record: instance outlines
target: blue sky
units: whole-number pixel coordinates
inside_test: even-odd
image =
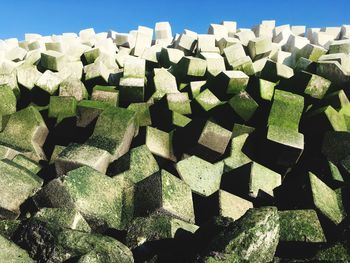
[[[39,33],[44,35],[59,34],[65,32],[78,32],[83,28],[94,27],[96,32],[107,31],[111,29],[120,32],[126,32],[140,25],[153,27],[156,21],[170,21],[174,32],[181,32],[185,28],[205,34],[210,23],[219,23],[223,20],[232,20],[237,21],[239,27],[251,27],[263,20],[275,19],[278,24],[305,25],[309,27],[338,26],[344,24],[350,24],[350,0],[330,1],[315,0],[275,1],[254,1],[250,0],[236,1],[232,0],[218,1],[203,0],[199,1],[181,0],[164,1],[154,0],[145,1],[129,0],[120,1],[62,0],[58,1],[46,0],[30,0],[18,1],[0,0],[0,39],[15,37],[23,39],[25,33]]]

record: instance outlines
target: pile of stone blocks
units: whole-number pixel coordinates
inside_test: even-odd
[[[350,26],[313,28],[297,25],[276,25],[275,20],[265,20],[251,29],[238,27],[234,20],[210,25],[206,34],[187,30],[174,35],[169,22],[158,22],[154,28],[141,26],[126,33],[112,31],[96,33],[91,27],[74,33],[46,36],[26,33],[23,40],[13,38],[0,41],[0,262],[77,262],[81,263],[148,262],[350,262],[350,195]]]

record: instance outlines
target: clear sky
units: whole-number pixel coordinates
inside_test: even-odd
[[[202,0],[198,1],[182,0],[163,1],[157,0],[140,1],[134,0],[113,1],[85,0],[25,0],[21,1],[11,0],[0,0],[0,39],[15,37],[23,39],[25,33],[39,33],[43,35],[59,34],[65,32],[78,32],[82,29],[92,27],[98,32],[106,31],[112,29],[118,32],[127,32],[132,29],[136,29],[138,25],[153,27],[156,21],[170,21],[174,33],[182,32],[185,28],[205,34],[210,23],[219,23],[223,20],[233,20],[238,22],[238,27],[251,27],[263,20],[275,19],[277,24],[305,25],[309,27],[338,26],[345,24],[350,24],[350,0],[320,0],[270,1],[266,0],[262,1],[244,0],[239,1],[229,0],[218,1],[210,0]]]

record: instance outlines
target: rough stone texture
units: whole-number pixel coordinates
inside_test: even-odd
[[[16,219],[19,215],[20,211],[20,205],[24,203],[27,199],[35,194],[41,187],[43,183],[42,179],[37,176],[29,171],[19,166],[13,162],[8,160],[0,160],[0,174],[1,172],[0,181],[1,188],[0,195],[0,218]]]
[[[33,259],[29,257],[28,253],[23,249],[18,246],[1,235],[0,236],[0,257],[2,262],[21,263],[32,263],[36,262]]]
[[[219,190],[220,186],[221,178],[223,171],[223,162],[218,165],[214,165],[206,161],[195,156],[190,157],[180,161],[176,164],[176,168],[181,178],[191,187],[192,191],[200,195],[208,196]]]
[[[280,228],[277,210],[275,207],[264,207],[266,208],[251,209],[242,217],[237,221],[231,224],[212,239],[207,249],[218,255],[218,257],[214,256],[206,257],[205,262],[216,262],[215,260],[222,262],[269,262],[273,259],[279,239],[279,232]]]
[[[163,158],[168,159],[172,161],[176,161],[176,158],[173,152],[172,132],[168,133],[155,128],[149,127],[147,127],[146,134],[146,144],[152,153]]]
[[[313,210],[287,210],[285,211],[279,211],[280,225],[280,241],[287,242],[302,242],[321,243],[327,241],[324,234],[316,212]]]

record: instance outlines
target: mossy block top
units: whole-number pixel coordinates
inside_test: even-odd
[[[122,209],[123,209],[122,201],[123,191],[118,181],[103,174],[98,172],[92,168],[84,166],[68,172],[67,176],[63,178],[63,184],[73,201],[75,207],[89,223],[93,222],[96,224],[101,226],[106,225],[107,227],[119,229],[121,228]]]
[[[234,138],[246,133],[248,134],[252,133],[255,129],[254,127],[249,126],[237,123],[235,123],[232,130],[232,138]]]
[[[159,240],[173,238],[178,230],[181,229],[194,233],[198,228],[198,226],[191,224],[164,214],[157,214],[157,213],[147,217],[138,217],[133,220],[128,230],[126,239],[127,247],[134,248],[143,244],[146,242]]]
[[[222,102],[208,89],[206,89],[203,91],[195,97],[195,99],[199,105],[204,109],[202,110],[208,111],[216,107],[217,106],[222,104]]]
[[[199,77],[204,76],[206,72],[207,68],[207,62],[203,59],[195,57],[185,56],[181,58],[181,59],[178,63],[175,68],[176,75],[182,76]]]
[[[249,121],[253,116],[259,105],[257,103],[246,91],[244,91],[234,96],[229,100],[229,104],[238,115],[245,121]]]
[[[56,238],[57,242],[58,248],[68,253],[74,257],[80,256],[91,253],[95,253],[99,255],[99,260],[105,259],[107,261],[97,261],[99,262],[122,263],[132,263],[134,262],[132,253],[129,248],[117,240],[111,237],[98,234],[92,234],[79,231],[71,230],[65,230],[60,232]]]
[[[38,71],[36,66],[34,65],[21,65],[21,66],[17,68],[17,80],[19,84],[30,90],[35,86],[35,84],[37,81],[42,75],[43,74],[39,71]]]
[[[268,55],[271,52],[272,48],[272,43],[271,38],[265,37],[266,36],[262,36],[253,39],[249,41],[248,46],[249,53],[253,60],[254,59],[258,59]]]
[[[263,191],[271,196],[273,196],[273,190],[277,187],[281,185],[281,181],[282,181],[281,175],[257,163],[253,162],[251,165],[250,177],[249,190],[249,195],[255,198],[259,196],[259,191]]]
[[[108,83],[109,76],[111,72],[110,71],[102,62],[97,62],[97,61],[93,63],[85,66],[84,67],[85,77],[85,81],[93,80],[96,79],[101,78],[106,82],[104,83]]]
[[[151,105],[151,104],[146,102],[143,102],[139,103],[131,103],[128,107],[129,110],[136,112],[136,117],[139,127],[148,126],[152,124],[151,116],[149,108]]]
[[[299,122],[303,111],[304,105],[304,99],[302,96],[286,91],[276,89],[274,94],[273,101],[270,112],[268,120],[268,125],[274,125],[287,128],[298,132]]]
[[[35,261],[28,255],[27,251],[21,248],[11,241],[0,235],[0,257],[2,262],[21,263],[34,263],[37,261]]]
[[[168,105],[169,110],[180,113],[181,114],[191,114],[192,112],[189,98],[188,93],[181,92],[183,93],[170,93],[166,95],[166,98]]]
[[[15,95],[12,90],[8,87],[1,87],[0,90],[0,115],[9,115],[15,112],[16,112],[16,103],[17,103]]]
[[[35,218],[52,225],[53,228],[70,229],[89,233],[92,230],[81,214],[77,211],[73,209],[63,208],[41,208],[40,211],[35,214],[34,217]]]
[[[128,139],[133,138],[136,120],[136,113],[133,111],[118,107],[109,107],[100,114],[97,120],[94,131],[92,135],[89,139],[87,143],[94,146],[105,150],[109,152],[113,155],[119,155],[120,147],[124,145]]]
[[[308,242],[317,243],[326,242],[325,236],[316,212],[313,210],[306,209],[304,210],[293,210],[279,211],[280,223],[280,241],[287,242]]]
[[[319,250],[316,254],[313,259],[316,262],[350,262],[350,256],[348,248],[349,246],[348,242],[344,241],[343,242],[339,241],[330,245],[325,248]]]
[[[36,86],[45,91],[51,95],[53,95],[58,90],[59,86],[62,81],[62,78],[57,74],[59,73],[55,73],[49,70],[46,70],[37,81],[35,84]]]
[[[221,254],[223,262],[268,262],[272,261],[278,244],[280,227],[278,213],[276,207],[262,207],[264,208],[249,209],[247,213],[238,220],[230,224],[222,230],[212,239],[208,248],[208,251],[215,251]]]
[[[63,119],[76,116],[77,114],[77,102],[75,97],[50,96],[50,100],[49,105],[48,116],[51,118],[57,118],[57,123],[61,122]]]
[[[0,236],[2,236],[10,240],[16,232],[21,223],[21,221],[19,220],[9,220],[1,219],[0,222]]]
[[[173,132],[168,133],[153,127],[148,126],[146,130],[146,144],[147,146],[153,154],[160,156],[166,159],[168,159],[172,161],[176,161],[176,158],[173,151]]]
[[[93,89],[91,97],[91,100],[97,100],[105,102],[111,105],[112,106],[118,106],[119,95],[119,91],[114,88],[116,87],[112,86],[106,86],[96,85]]]
[[[65,55],[59,52],[51,50],[49,50],[41,53],[41,58],[40,60],[41,66],[47,69],[55,71],[59,71],[63,68],[66,61]]]
[[[88,98],[88,93],[83,82],[79,79],[75,78],[68,78],[61,82],[59,88],[59,96],[71,96],[75,97],[77,101],[81,101]]]
[[[204,81],[191,81],[189,85],[190,85],[190,88],[192,95],[193,98],[200,94],[201,90],[201,88],[208,82]]]
[[[298,132],[290,130],[289,128],[281,127],[273,125],[272,125],[268,127],[267,139],[275,142],[281,144],[285,145],[290,146],[297,149],[304,149],[304,135]]]
[[[191,122],[191,118],[188,117],[177,112],[172,112],[172,123],[176,126],[180,127],[184,127],[189,123]]]
[[[318,99],[322,99],[324,97],[328,90],[331,84],[331,81],[327,80],[327,79],[317,75],[313,74],[311,74],[311,77],[304,91],[304,93],[309,95],[314,98]]]
[[[149,148],[146,145],[142,145],[132,149],[127,153],[123,156],[118,159],[113,166],[117,168],[114,175],[117,176],[123,175],[127,179],[136,184],[151,175],[159,171],[159,167]],[[119,174],[118,169],[122,169],[127,168],[128,169],[120,173]]]
[[[251,162],[250,158],[243,153],[242,149],[249,135],[250,134],[242,134],[238,136],[231,139],[231,149],[230,156],[224,159],[224,171],[227,172],[242,166],[250,162]]]
[[[229,79],[229,80],[226,92],[229,94],[237,94],[245,90],[249,81],[249,76],[244,73],[244,72],[236,70],[232,70],[228,71],[225,71],[224,73]]]
[[[219,196],[219,214],[224,217],[228,217],[237,220],[241,217],[251,208],[253,208],[253,203],[242,198],[222,190],[219,190],[218,194]]]
[[[342,203],[338,200],[337,193],[328,186],[315,175],[309,171],[309,178],[312,192],[312,196],[315,207],[327,218],[332,222],[337,225],[341,223],[345,217],[344,211],[343,210]]]
[[[218,165],[214,165],[196,156],[192,156],[180,161],[176,164],[176,168],[181,178],[191,187],[192,191],[200,195],[204,196],[208,196],[219,190],[221,181],[221,177],[223,172],[223,163]]]
[[[344,182],[344,181],[343,177],[338,168],[333,162],[329,161],[328,160],[328,165],[330,170],[332,179],[335,181],[340,182]],[[348,158],[346,158],[342,161],[342,165],[345,169],[350,171],[350,166],[346,165],[346,167],[344,167],[344,160],[348,160]]]
[[[220,154],[224,153],[229,142],[231,138],[231,131],[230,131],[211,121],[207,121],[203,129],[199,138],[198,143]]]
[[[83,53],[83,55],[88,65],[89,64],[90,64],[94,62],[100,54],[101,53],[99,48],[93,48],[89,50],[88,50]]]
[[[45,155],[41,148],[45,141],[48,131],[47,127],[41,115],[37,109],[32,106],[28,107],[16,112],[11,115],[5,128],[0,134],[0,144],[8,145],[15,149],[19,151],[32,152],[35,159],[46,159]]]
[[[263,79],[259,79],[259,83],[260,97],[264,100],[271,101],[273,97],[274,93],[275,87],[277,84],[277,83],[269,81]]]
[[[130,56],[125,60],[124,65],[124,71],[123,76],[126,77],[138,78],[142,78],[145,76],[146,64],[146,59]]]
[[[13,162],[8,160],[0,160],[0,184],[2,188],[0,192],[0,218],[16,219],[19,214],[19,209],[21,204],[30,197],[34,195],[41,187],[43,183],[42,179],[30,172],[26,169],[24,169]]]
[[[42,168],[42,166],[38,163],[25,156],[21,154],[18,154],[11,160],[18,165],[23,167],[24,168],[28,170],[34,174],[37,174]]]
[[[161,170],[162,198],[162,208],[166,211],[186,221],[194,223],[195,221],[194,209],[193,204],[191,188],[185,182],[174,176],[165,170]]]

